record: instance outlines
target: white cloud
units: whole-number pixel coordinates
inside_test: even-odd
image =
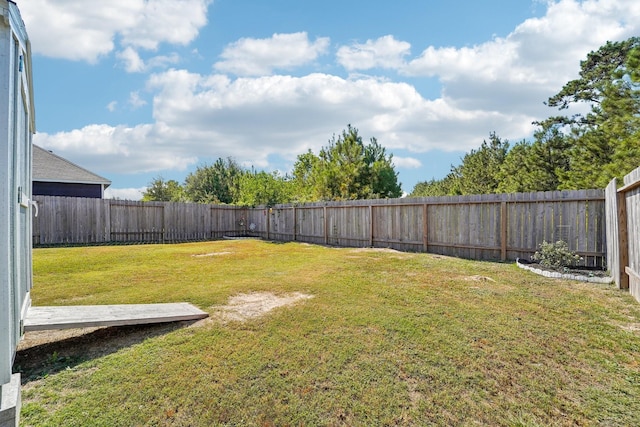
[[[199,75],[183,70],[171,70],[151,76],[147,88],[156,92],[153,103],[154,123],[132,127],[100,125],[93,125],[69,132],[35,134],[35,144],[52,149],[92,170],[100,170],[106,164],[113,173],[149,172],[165,170],[181,170],[196,163],[202,157],[233,157],[241,163],[267,169],[270,156],[277,155],[290,161],[310,149],[316,152],[327,143],[332,134],[338,133],[350,123],[359,129],[364,139],[375,136],[382,145],[390,149],[405,149],[421,153],[430,149],[455,150],[474,148],[488,131],[498,125],[512,133],[522,134],[521,122],[501,113],[459,110],[445,100],[427,101],[411,85],[368,78],[353,80],[325,74],[314,74],[298,77],[280,75],[232,80],[222,75]],[[415,159],[396,158],[398,166],[409,168],[417,166]]]
[[[89,6],[84,0],[27,0],[19,3],[21,14],[25,22],[35,53],[51,57],[85,61],[94,63],[115,49],[115,40],[120,39],[123,47],[141,48],[155,50],[162,43],[185,45],[192,41],[207,22],[206,13],[211,0],[184,0],[179,2],[172,0],[117,0],[93,2]],[[129,51],[128,60],[135,59]],[[135,68],[135,61],[127,63]]]
[[[165,68],[172,64],[176,64],[179,62],[180,58],[177,53],[173,53],[168,55],[161,55],[155,56],[151,58],[147,61],[147,69],[158,68]]]
[[[410,52],[411,45],[407,42],[397,40],[391,35],[387,35],[374,40],[368,40],[363,44],[354,44],[350,46],[343,46],[338,49],[337,54],[338,63],[348,70],[365,70],[375,68],[398,68],[403,65],[404,59]]]
[[[117,58],[121,60],[124,64],[125,70],[130,73],[137,73],[145,71],[145,66],[144,62],[141,58],[136,50],[129,46],[122,51],[117,53]]]
[[[108,111],[113,112],[116,110],[117,106],[117,101],[111,101],[106,107]]]
[[[138,188],[112,188],[110,187],[105,190],[104,198],[108,199],[129,200],[137,201],[142,199],[144,191],[146,191],[146,187]]]
[[[526,20],[504,38],[495,38],[484,43],[469,47],[428,47],[417,57],[396,68],[402,74],[417,77],[423,76],[438,77],[443,85],[442,94],[451,104],[463,110],[479,109],[500,112],[515,118],[517,114],[538,117],[542,117],[554,113],[542,103],[559,91],[566,82],[578,77],[579,65],[589,52],[597,49],[609,40],[622,40],[640,33],[640,3],[623,0],[561,0],[548,2],[548,9],[545,16]]]
[[[392,160],[394,165],[399,168],[410,169],[417,169],[423,166],[420,160],[410,157],[403,157],[393,156]]]
[[[136,25],[125,26],[120,32],[123,38],[123,44],[141,48],[155,50],[159,44],[164,42],[172,44],[185,45],[191,42],[198,35],[199,29],[207,24],[207,9],[212,0],[147,0],[142,3],[134,16]]]
[[[113,173],[133,173],[165,170],[182,170],[197,161],[197,157],[184,151],[174,137],[175,131],[167,128],[161,124],[149,125],[145,124],[133,127],[101,125],[91,125],[68,132],[59,132],[54,134],[38,133],[34,135],[34,143],[44,148],[51,149],[60,155],[82,165],[90,170],[98,171],[106,168]]]
[[[576,77],[580,60],[584,59],[589,51],[596,49],[609,40],[621,40],[637,34],[640,29],[638,21],[640,9],[636,2],[624,0],[562,0],[555,2],[550,0],[546,16],[528,19],[518,26],[506,37],[498,38],[470,47],[427,47],[418,58],[412,60],[399,69],[403,73],[414,76],[438,76],[446,84],[467,81],[472,84],[498,82],[503,84],[557,87]]]
[[[133,109],[137,109],[147,104],[147,103],[148,102],[141,98],[138,91],[135,91],[130,93],[129,100],[129,104]]]
[[[314,42],[310,41],[306,32],[299,32],[290,34],[275,34],[270,38],[264,39],[244,38],[227,46],[221,55],[223,60],[216,63],[214,67],[217,71],[244,76],[256,76],[270,74],[276,69],[287,70],[312,62],[327,51],[329,44],[329,39],[325,37],[317,38]]]
[[[179,56],[175,53],[168,55],[159,55],[151,57],[145,62],[134,48],[129,46],[115,55],[122,63],[125,70],[129,73],[143,73],[155,68],[165,68],[171,64],[176,64],[180,60]]]

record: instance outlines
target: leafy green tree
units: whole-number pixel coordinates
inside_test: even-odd
[[[409,197],[420,197],[443,196],[447,196],[460,195],[459,177],[453,173],[449,173],[445,178],[439,180],[433,179],[429,181],[418,182],[414,187],[412,191],[409,195]]]
[[[629,52],[627,57],[627,61],[626,66],[629,72],[631,80],[636,83],[640,83],[640,47],[633,47]]]
[[[349,125],[338,138],[334,135],[327,146],[322,148],[318,156],[314,155],[311,151],[299,156],[294,168],[293,179],[300,198],[304,200],[344,200],[400,197],[402,192],[392,160],[392,155],[387,155],[385,148],[380,145],[375,138],[371,138],[370,143],[365,145],[356,128]]]
[[[396,198],[402,196],[402,191],[401,186],[397,179],[398,175],[392,161],[392,154],[387,155],[384,147],[379,144],[376,138],[372,137],[369,144],[365,148],[365,157],[366,171],[370,185],[370,194],[369,198]]]
[[[175,180],[170,180],[166,181],[161,177],[155,177],[149,184],[147,188],[143,193],[142,201],[162,201],[181,202],[186,200],[183,187]]]
[[[459,186],[461,194],[487,194],[497,192],[500,181],[499,173],[502,165],[506,158],[509,147],[509,142],[498,137],[495,132],[490,133],[489,143],[485,139],[478,150],[472,150],[463,157],[461,165],[454,168],[453,173],[459,178]]]
[[[569,140],[561,133],[557,127],[542,127],[534,133],[534,142],[530,143],[523,140],[512,147],[509,151],[500,171],[499,176],[498,193],[518,192],[551,191],[558,189],[561,174],[566,173],[569,167]]]
[[[347,130],[343,130],[342,134],[337,140],[334,134],[327,147],[323,147],[319,154],[319,186],[317,194],[321,200],[344,200],[369,198],[370,189],[366,180],[366,165],[364,156],[365,148],[361,138],[358,134],[356,129],[349,125]]]
[[[527,189],[523,191],[553,191],[559,188],[561,181],[561,175],[566,173],[569,170],[570,164],[569,150],[571,145],[571,140],[556,127],[551,127],[543,126],[534,133],[534,142],[531,147],[531,152],[524,160],[525,168],[530,172],[524,179]]]
[[[294,165],[292,184],[294,188],[294,201],[301,202],[309,202],[317,200],[315,194],[318,187],[319,175],[319,165],[320,159],[310,150],[303,154],[299,155]]]
[[[260,205],[273,206],[277,204],[287,203],[291,201],[293,197],[292,193],[294,188],[293,183],[288,177],[282,176],[277,172],[268,173],[264,171],[253,171],[247,172],[240,176],[238,197],[236,203],[240,205],[251,206],[258,206]]]
[[[612,83],[615,86],[622,83],[621,79],[627,74],[627,64],[629,60],[633,61],[636,54],[629,55],[640,46],[640,37],[632,37],[624,41],[618,42],[608,42],[597,50],[589,53],[586,60],[580,62],[579,78],[572,80],[565,84],[559,93],[549,98],[547,105],[551,107],[556,107],[561,110],[568,109],[572,104],[586,102],[592,106],[591,112],[585,117],[578,115],[572,117],[569,122],[580,123],[591,123],[591,119],[599,114],[598,109],[603,100],[607,98],[606,90],[611,88]]]
[[[502,177],[505,172],[501,171],[509,153],[509,141],[500,139],[496,132],[491,132],[488,143],[485,139],[480,147],[464,155],[459,166],[452,166],[449,174],[441,180],[434,180],[417,183],[409,196],[413,197],[439,196],[456,195],[485,194],[498,192]]]
[[[196,171],[188,175],[185,181],[185,192],[188,199],[195,202],[202,203],[219,203],[230,204],[234,203],[236,197],[239,189],[239,181],[244,171],[232,158],[224,159],[220,158],[212,165],[199,166]]]
[[[634,37],[621,42],[608,42],[597,50],[588,54],[587,59],[580,63],[580,77],[567,83],[560,92],[549,99],[548,105],[564,110],[571,106],[586,103],[590,109],[586,115],[561,116],[549,118],[541,125],[560,129],[570,137],[569,168],[560,174],[560,188],[568,189],[602,187],[613,177],[621,177],[637,166],[640,155],[637,144],[640,128],[638,116],[640,111],[637,66],[640,60],[640,38]]]
[[[508,152],[504,162],[502,164],[498,176],[499,180],[497,192],[502,193],[528,192],[537,190],[532,176],[532,172],[530,168],[529,161],[532,155],[532,145],[528,142],[523,140],[515,144]]]

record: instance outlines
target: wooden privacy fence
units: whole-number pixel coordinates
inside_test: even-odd
[[[607,263],[614,279],[619,288],[628,290],[640,302],[640,167],[624,177],[624,186],[618,189],[615,179],[610,182],[606,189],[607,241]]]
[[[157,243],[216,239],[228,235],[235,236],[243,233],[244,229],[240,224],[244,210],[236,207],[189,203],[153,202],[141,202],[100,199],[45,196],[34,196],[40,211],[33,224],[33,242],[34,246],[51,245],[117,243]]]
[[[543,241],[566,240],[571,249],[583,256],[587,265],[602,266],[605,258],[605,225],[604,192],[600,190],[583,190],[468,196],[326,202],[253,208],[160,202],[126,202],[114,200],[37,197],[41,211],[34,224],[34,245],[124,242],[164,242],[215,239],[225,236],[251,236],[280,241],[295,241],[349,247],[387,247],[405,251],[428,252],[474,259],[510,259],[530,257]]]
[[[600,266],[604,264],[605,240],[604,192],[600,190],[569,191],[404,199],[368,200],[306,204],[301,206],[281,205],[268,209],[250,209],[247,219],[254,233],[262,238],[284,241],[295,241],[351,247],[388,247],[404,251],[420,251],[473,259],[502,259],[529,258],[543,241],[566,240],[569,246],[583,257],[587,265]]]

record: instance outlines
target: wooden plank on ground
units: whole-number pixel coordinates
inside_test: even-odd
[[[196,320],[208,317],[207,313],[188,303],[145,304],[103,305],[69,306],[45,306],[41,307],[33,306],[29,308],[24,324],[24,332],[46,330],[93,327],[116,326],[172,322],[177,321]]]

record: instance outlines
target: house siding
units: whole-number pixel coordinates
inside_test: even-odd
[[[103,189],[101,184],[62,183],[52,182],[43,182],[33,181],[33,195],[52,196],[74,197],[97,198],[103,198]]]

